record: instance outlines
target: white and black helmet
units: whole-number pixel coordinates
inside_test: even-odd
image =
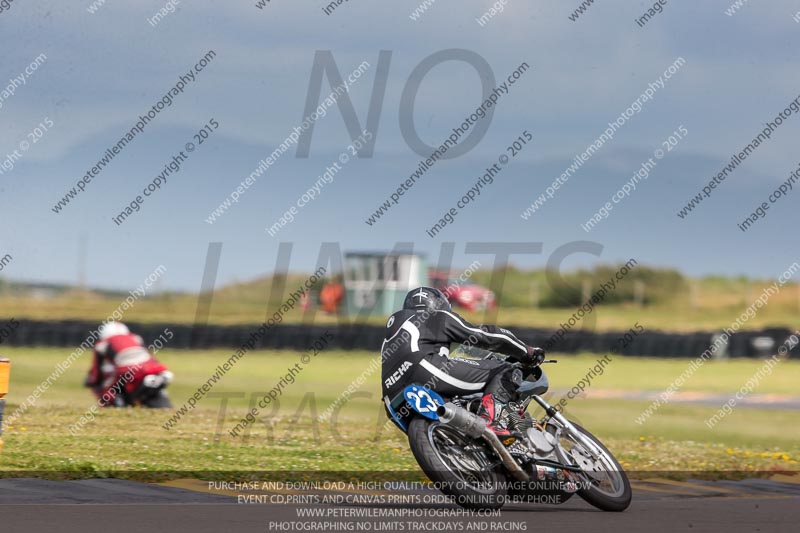
[[[439,310],[448,311],[452,310],[451,304],[443,292],[438,289],[427,287],[420,287],[408,292],[404,300],[403,309],[421,310],[425,309],[429,311],[435,311]]]

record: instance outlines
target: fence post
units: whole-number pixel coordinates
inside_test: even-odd
[[[634,282],[634,301],[637,306],[641,308],[644,304],[645,284],[643,280],[635,279]]]

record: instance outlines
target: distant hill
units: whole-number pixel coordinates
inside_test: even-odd
[[[638,322],[646,328],[679,331],[726,328],[774,281],[719,277],[689,278],[674,270],[635,265],[578,326],[604,330],[626,330]],[[593,269],[568,272],[558,277],[541,270],[521,270],[510,267],[499,277],[488,271],[476,271],[470,281],[495,289],[498,295],[499,308],[485,313],[462,313],[475,323],[498,323],[502,325],[552,328],[569,319],[574,311],[614,276],[621,265],[601,265]],[[135,302],[132,308],[126,311],[123,319],[136,322],[192,323],[200,310],[209,309],[208,321],[220,324],[257,323],[278,309],[287,296],[307,279],[307,273],[293,273],[283,277],[264,276],[256,279],[228,284],[209,294],[166,292],[153,293]],[[129,293],[122,291],[91,289],[83,290],[64,284],[26,283],[0,280],[0,316],[51,320],[82,319],[102,321],[117,309]],[[800,286],[791,282],[770,298],[768,304],[747,320],[746,328],[751,329],[769,326],[796,327],[800,313]],[[325,323],[345,322],[347,317],[326,315],[317,309],[311,309],[304,319]],[[286,316],[286,322],[304,321],[303,311],[296,309]],[[273,283],[285,288],[272,294]],[[372,322],[382,322],[386,317],[371,317]],[[502,291],[496,280],[503,278]]]

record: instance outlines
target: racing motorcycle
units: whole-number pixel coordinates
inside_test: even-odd
[[[419,465],[436,487],[463,507],[471,509],[498,509],[508,502],[530,502],[563,503],[576,493],[593,506],[605,511],[624,511],[630,505],[632,494],[630,483],[622,467],[600,440],[578,424],[570,421],[541,397],[549,389],[549,380],[541,367],[526,369],[514,363],[527,373],[500,421],[513,435],[502,439],[487,427],[487,421],[477,415],[483,393],[446,398],[422,384],[411,384],[394,398],[384,400],[388,417],[408,436],[410,447]],[[527,410],[532,401],[545,411],[540,419],[534,418]],[[503,359],[497,354],[484,352],[486,358]]]
[[[135,388],[130,391],[123,387],[120,397],[124,406],[135,406],[139,405],[143,407],[156,408],[171,408],[172,404],[167,394],[165,389],[171,382],[173,378],[173,372],[166,370],[161,372],[148,374],[144,376]]]
[[[116,371],[113,364],[103,364],[103,371],[106,383],[116,381],[111,388],[115,393],[110,405],[114,407],[129,407],[140,406],[150,408],[171,408],[172,404],[165,390],[173,380],[174,374],[162,365],[155,362],[137,370],[132,375],[124,374],[120,377],[116,376]],[[92,387],[93,392],[98,399],[102,397],[105,389],[101,387]]]

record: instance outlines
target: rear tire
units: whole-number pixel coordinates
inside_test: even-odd
[[[452,428],[426,418],[416,417],[409,424],[408,433],[409,445],[420,467],[442,492],[453,497],[456,504],[468,509],[499,509],[505,504],[507,491],[507,481],[494,455],[483,441],[469,438]],[[453,459],[462,461],[463,465],[472,468],[458,468]],[[462,448],[461,456],[451,458],[451,454],[458,454],[457,448]]]
[[[169,398],[163,389],[158,391],[155,395],[147,399],[142,402],[142,406],[150,408],[171,408],[172,406],[171,402]]]

